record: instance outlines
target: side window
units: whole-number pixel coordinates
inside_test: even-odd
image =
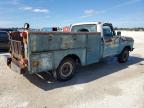
[[[72,26],[72,27],[71,31],[74,32],[97,32],[97,25],[93,24],[84,24],[82,25],[78,25]]]
[[[103,33],[104,37],[108,38],[106,37],[111,38],[113,37],[113,32],[110,26],[103,26]]]
[[[78,32],[89,32],[89,30],[87,29],[82,29],[78,30]]]

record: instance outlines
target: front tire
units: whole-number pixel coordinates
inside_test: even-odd
[[[129,49],[127,48],[126,47],[118,57],[118,62],[121,63],[126,63],[128,61],[129,55]]]
[[[67,58],[63,60],[55,71],[53,71],[53,78],[54,76],[55,80],[62,81],[66,81],[71,79],[74,75],[76,67],[75,61],[74,60],[70,58]]]

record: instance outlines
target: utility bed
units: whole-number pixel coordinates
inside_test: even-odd
[[[12,69],[18,69],[14,65],[15,64],[19,67],[21,68],[21,72],[18,73],[23,73],[24,71],[22,70],[26,70],[31,74],[45,71],[53,70],[57,68],[63,58],[69,55],[76,55],[80,58],[82,66],[83,65],[90,64],[90,63],[98,61],[100,57],[100,53],[96,53],[96,52],[100,52],[101,35],[97,32],[90,33],[78,32],[80,33],[72,32],[35,32],[26,31],[22,32],[14,32],[10,34],[11,44],[12,61],[14,64],[13,63],[14,68]],[[94,53],[97,56],[93,57]],[[40,63],[37,62],[40,61]]]

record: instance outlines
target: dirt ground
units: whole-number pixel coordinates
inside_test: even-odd
[[[144,108],[144,32],[127,32],[123,31],[122,33],[123,35],[132,36],[135,40],[135,50],[132,52],[128,62],[124,64],[118,64],[116,58],[108,58],[104,60],[97,64],[94,64],[89,66],[83,67],[77,71],[76,76],[71,80],[67,82],[58,82],[53,80],[49,74],[33,75],[20,75],[12,71],[5,65],[4,60],[4,56],[7,55],[6,53],[0,54],[0,108]]]

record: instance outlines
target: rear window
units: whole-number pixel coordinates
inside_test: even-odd
[[[72,27],[71,31],[74,32],[97,32],[97,26],[94,24],[88,24],[90,25],[86,24],[84,25],[77,25]]]

